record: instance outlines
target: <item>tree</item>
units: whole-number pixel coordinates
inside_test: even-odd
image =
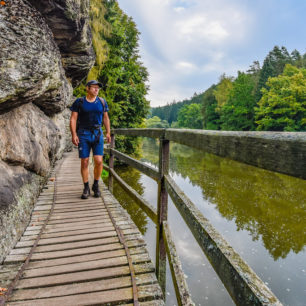
[[[256,103],[255,98],[253,94],[254,86],[254,80],[251,75],[242,72],[238,72],[238,78],[233,82],[233,86],[229,94],[229,99],[227,103],[222,107],[221,112],[221,126],[223,130],[255,130],[254,117],[254,107]]]
[[[230,91],[231,91],[233,85],[232,83],[234,78],[229,76],[228,78],[224,73],[222,76],[221,74],[220,80],[216,88],[213,92],[217,102],[217,106],[216,110],[220,112],[220,111],[224,104],[225,105],[228,100]]]
[[[302,68],[300,69],[289,64],[285,66],[284,72],[280,76],[269,79],[267,83],[268,89],[263,89],[262,91],[263,95],[258,104],[259,105],[256,109],[256,122],[258,125],[257,130],[284,131],[306,131],[306,69]]]
[[[106,8],[105,20],[111,26],[111,35],[105,35],[101,33],[103,39],[107,42],[108,48],[108,57],[104,64],[103,69],[99,71],[98,79],[103,85],[101,95],[105,97],[110,107],[110,117],[113,128],[128,128],[140,126],[148,113],[149,107],[149,102],[145,99],[148,89],[146,83],[148,76],[147,71],[140,60],[138,45],[139,33],[133,20],[122,12],[116,0],[105,0],[104,5]],[[126,153],[133,153],[137,147],[129,139],[122,141],[117,141],[115,146],[125,148]]]
[[[147,119],[145,123],[147,129],[148,128],[169,128],[169,125],[167,121],[165,120],[161,120],[159,117],[155,116],[154,117]]]
[[[281,47],[275,46],[272,51],[271,50],[264,60],[263,65],[259,76],[258,85],[256,91],[256,100],[259,101],[262,96],[262,92],[261,89],[263,88],[267,88],[267,87],[266,83],[269,77],[275,77],[282,73],[284,68],[287,63],[292,63],[292,59],[289,54],[287,50],[284,46]]]
[[[220,127],[219,123],[220,117],[219,113],[216,111],[217,105],[217,101],[215,97],[214,92],[216,88],[216,85],[212,85],[211,87],[204,92],[202,103],[203,126],[204,129],[211,130],[218,130]]]
[[[302,56],[299,51],[295,49],[291,52],[291,56],[293,65],[299,68],[306,68],[306,53]]]
[[[178,123],[180,127],[194,129],[201,129],[203,125],[203,118],[201,114],[201,106],[202,105],[193,103],[194,104],[186,105],[180,109],[178,116]]]

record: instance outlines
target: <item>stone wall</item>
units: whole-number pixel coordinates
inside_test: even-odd
[[[0,8],[0,169],[0,263],[11,247],[15,244],[29,219],[32,206],[42,186],[47,179],[54,163],[71,145],[68,127],[70,112],[68,108],[73,101],[72,86],[76,85],[86,77],[95,60],[95,55],[92,47],[91,34],[89,23],[89,0],[50,0],[46,1],[18,0],[2,1]]]

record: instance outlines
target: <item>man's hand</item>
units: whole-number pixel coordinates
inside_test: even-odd
[[[79,142],[79,139],[77,135],[72,135],[72,143],[76,146],[78,146]]]
[[[109,143],[111,142],[111,138],[110,133],[107,133],[106,136],[106,142]]]

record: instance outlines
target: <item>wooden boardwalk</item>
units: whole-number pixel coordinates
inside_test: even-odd
[[[15,285],[7,305],[104,305],[115,305],[122,304],[133,305],[133,290],[131,272],[126,251],[118,236],[114,223],[123,235],[132,260],[137,288],[137,297],[141,305],[164,305],[161,290],[157,282],[154,271],[154,267],[147,252],[144,241],[139,231],[126,212],[101,182],[102,198],[91,197],[86,200],[81,200],[80,196],[83,186],[79,172],[79,160],[75,152],[65,154],[64,160],[54,171],[55,180],[49,182],[39,197],[34,209],[31,220],[22,237],[0,268],[0,287],[7,286],[13,279],[31,251],[32,255],[20,278]],[[35,240],[37,246],[32,250]]]

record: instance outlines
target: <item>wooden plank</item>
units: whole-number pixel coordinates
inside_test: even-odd
[[[74,249],[81,248],[85,248],[87,247],[101,245],[114,243],[119,241],[118,237],[112,237],[110,238],[100,239],[96,239],[88,241],[75,242],[58,244],[51,245],[41,246],[36,247],[34,253],[45,252]],[[10,254],[26,254],[30,252],[30,248],[29,247],[27,248],[17,248],[12,250]]]
[[[74,235],[86,234],[95,233],[105,232],[109,231],[114,230],[114,227],[112,225],[107,227],[106,227],[99,225],[99,226],[92,228],[88,228],[86,227],[82,229],[78,229],[78,228],[74,230],[50,233],[46,233],[41,235],[42,240],[43,239],[46,238],[52,238],[69,236]],[[22,236],[20,240],[21,241],[33,240],[36,235],[25,235],[27,236]]]
[[[56,297],[79,294],[85,293],[102,291],[127,287],[131,287],[131,280],[130,276],[125,276],[127,277],[122,277],[109,279],[105,280],[93,281],[85,283],[77,283],[66,285],[56,286],[44,288],[34,289],[29,289],[17,290],[9,301],[28,300]],[[152,284],[156,283],[156,279],[155,274],[151,273],[146,274],[142,274],[138,275],[136,280],[138,285],[145,285]]]
[[[70,231],[66,231],[50,233],[46,233],[41,235],[41,239],[63,237],[65,237],[77,235],[91,234],[96,233],[101,233],[115,230],[113,226],[114,225],[111,225],[107,227],[100,226],[100,227],[91,228],[87,228],[80,230],[78,229]],[[122,225],[122,230],[134,230],[138,233],[137,229],[138,230],[136,226],[132,224],[125,224],[127,225]],[[19,240],[22,241],[28,241],[33,240],[35,239],[37,235],[26,235],[28,236],[24,236]]]
[[[114,229],[111,231],[98,233],[77,235],[73,235],[64,237],[60,237],[41,239],[38,242],[38,246],[59,244],[71,242],[77,242],[90,240],[102,238],[114,237],[118,235]],[[21,248],[28,247],[33,245],[35,240],[29,240],[27,241],[21,241],[17,243],[15,247],[17,248]]]
[[[95,225],[99,224],[102,225],[111,224],[111,223],[110,219],[92,218],[90,219],[82,220],[73,222],[69,222],[65,223],[65,225],[63,229],[62,223],[56,223],[48,224],[46,227],[46,231],[44,232],[48,232],[50,230],[60,229],[64,230],[68,228],[83,226]]]
[[[53,306],[64,305],[66,306],[71,305],[75,306],[80,305],[96,305],[109,304],[116,305],[124,303],[132,302],[132,288],[122,288],[122,289],[102,291],[90,293],[71,295],[67,296],[50,298],[15,302],[11,302],[10,305],[37,306]],[[151,299],[162,298],[162,294],[160,288],[157,284],[151,284],[153,285],[139,286],[138,289],[139,300],[146,300]]]
[[[107,258],[109,253],[118,251],[123,250],[123,246],[119,243],[115,244],[109,244],[109,245],[93,247],[85,249],[84,248],[65,251],[40,253],[33,254],[30,265],[38,263],[44,263],[48,264],[48,260],[69,260],[69,262],[74,262],[74,258],[82,256],[89,256],[98,254],[101,258]],[[25,261],[26,255],[20,254],[22,255],[8,255],[5,260],[4,264],[6,265],[19,263]],[[143,243],[139,244],[134,243],[134,244],[130,249],[131,254],[143,253],[145,249]]]
[[[130,275],[129,267],[127,266],[116,267],[86,271],[76,272],[69,273],[49,276],[45,276],[23,279],[20,280],[15,288],[23,289],[30,288],[37,288],[56,285],[60,285],[79,282],[92,281],[90,280],[106,279],[116,277],[126,276]],[[150,273],[154,272],[154,267],[152,263],[147,263],[145,264],[135,265],[135,273],[137,274]]]
[[[95,233],[87,234],[82,234],[78,235],[74,234],[67,236],[62,237],[46,238],[41,238],[38,243],[38,246],[43,245],[49,245],[63,243],[69,242],[73,242],[103,238],[118,236],[116,232],[113,227],[113,229],[109,231]],[[31,246],[34,244],[35,240],[27,240],[25,241],[21,241],[17,243],[15,247],[17,248],[21,248]],[[139,234],[138,230],[134,228],[135,229],[127,229],[122,232],[126,235],[137,234]]]
[[[83,229],[101,227],[108,227],[113,226],[111,222],[107,222],[102,220],[97,220],[99,221],[89,222],[79,222],[70,224],[66,224],[64,228],[62,226],[58,225],[47,225],[45,230],[44,233],[52,233],[78,230],[79,229]],[[24,236],[30,236],[35,234],[38,233],[40,228],[34,228],[30,226],[31,227],[28,227],[24,233]]]
[[[104,268],[114,267],[127,265],[128,261],[125,253],[124,256],[113,258],[102,259],[94,260],[88,260],[83,262],[73,263],[63,265],[48,267],[33,268],[35,269],[30,268],[24,271],[23,279],[28,278],[46,276],[53,275],[62,274],[81,271],[86,271]],[[136,255],[132,257],[134,263],[141,263],[148,262],[149,258],[147,254],[139,254],[141,255]]]
[[[112,243],[114,244],[109,244],[90,247],[84,248],[74,249],[61,251],[57,251],[40,253],[33,253],[31,260],[38,260],[53,259],[65,257],[69,257],[87,254],[110,251],[115,250],[121,249],[124,247],[119,243]],[[8,264],[16,262],[24,261],[26,256],[25,254],[11,254],[6,257],[4,264]],[[145,246],[145,242],[141,239],[133,240],[128,242],[127,244],[129,248],[135,248]]]
[[[77,263],[87,261],[103,259],[110,258],[114,258],[122,256],[125,256],[126,252],[122,249],[121,249],[113,251],[96,253],[77,256],[67,257],[62,258],[54,259],[39,261],[33,261],[29,263],[28,269],[38,268],[43,267],[47,267]],[[140,248],[134,248],[130,250],[131,255],[142,254],[147,254],[146,248],[142,247],[138,247]]]
[[[70,219],[65,219],[65,221],[61,220],[51,220],[48,222],[48,226],[52,225],[61,224],[65,224],[81,222],[94,221],[98,221],[102,222],[103,216],[100,215],[100,216],[95,215],[93,216],[82,217]],[[110,219],[107,218],[109,223],[109,221]],[[105,217],[104,219],[106,219]]]
[[[57,220],[67,220],[68,223],[70,219],[81,219],[89,217],[98,216],[102,216],[100,217],[107,216],[108,216],[108,213],[106,211],[102,211],[98,209],[87,213],[78,212],[74,213],[73,212],[69,213],[65,213],[53,214],[52,215],[49,222],[51,222]]]

